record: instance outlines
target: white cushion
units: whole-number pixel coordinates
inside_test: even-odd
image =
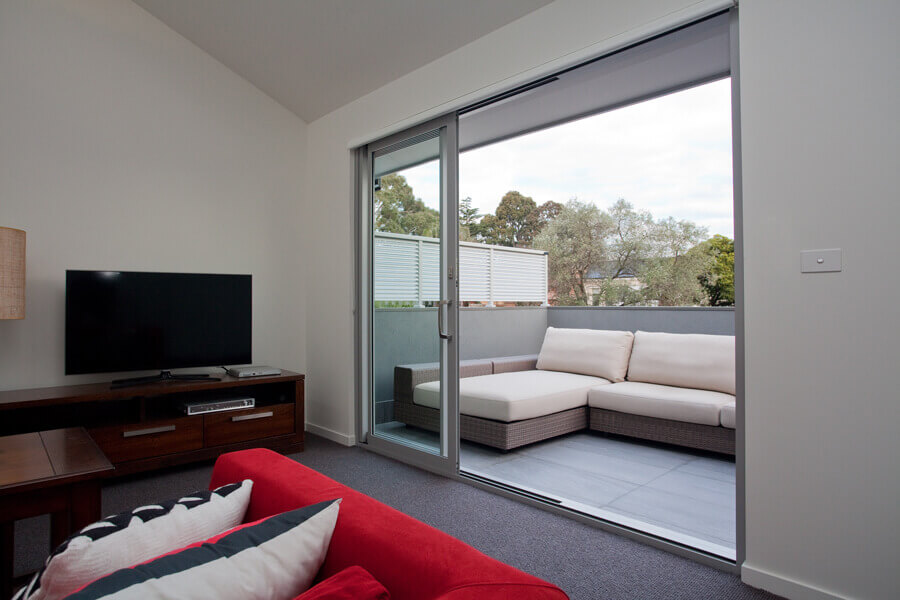
[[[638,331],[635,335],[627,376],[628,381],[640,382],[716,391],[728,394],[735,395],[735,336],[692,334],[675,334]]]
[[[52,600],[64,597],[86,584],[116,570],[134,565],[162,554],[208,538],[240,524],[248,507],[253,482],[246,479],[242,482],[225,485],[213,491],[198,491],[176,500],[144,505],[133,510],[104,518],[74,534],[51,555],[43,569],[39,571],[17,597],[29,600]]]
[[[599,386],[590,390],[588,403],[591,407],[616,411],[631,414],[715,426],[720,425],[720,412],[722,407],[734,402],[734,396],[718,392],[634,382],[624,382],[611,385]]]
[[[721,425],[727,428],[735,429],[735,424],[736,420],[735,413],[735,403],[733,402],[724,406],[723,405],[720,416]]]
[[[545,336],[537,362],[537,369],[544,370],[568,372],[601,377],[612,382],[619,382],[625,379],[634,336],[630,331],[620,331],[581,329],[568,329],[548,327]]]
[[[91,583],[73,596],[81,600],[204,600],[210,598],[221,600],[291,600],[309,588],[324,561],[338,516],[340,498],[272,516],[264,520],[236,528],[224,534],[129,568],[120,570]]]
[[[460,379],[460,414],[506,422],[510,422],[533,418],[587,405],[587,391],[593,387],[610,384],[606,379],[561,372],[533,370],[503,373]],[[440,405],[440,389],[438,381],[419,384],[414,390],[413,403],[437,409]]]

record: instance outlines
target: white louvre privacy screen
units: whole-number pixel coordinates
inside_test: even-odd
[[[490,306],[500,302],[547,302],[547,255],[545,251],[465,242],[459,242],[459,271],[460,302],[485,302]],[[411,235],[376,232],[374,236],[373,262],[374,270],[374,301],[379,302],[412,302],[416,307],[439,300],[439,239]]]

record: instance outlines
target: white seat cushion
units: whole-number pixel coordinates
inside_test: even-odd
[[[721,424],[724,427],[734,429],[736,420],[735,413],[735,403],[733,402],[722,407],[720,416]]]
[[[734,396],[718,392],[634,382],[624,382],[611,385],[599,386],[590,390],[587,401],[591,407],[638,415],[715,426],[720,425],[720,412],[722,407],[734,402]]]
[[[624,381],[628,366],[634,335],[629,331],[554,328],[548,326],[538,359],[537,368],[541,370],[568,372],[601,377],[612,382]]]
[[[735,395],[735,336],[692,334],[676,334],[638,331],[635,335],[627,376],[628,381],[666,385],[715,391]]]
[[[546,415],[586,405],[588,390],[596,386],[609,385],[608,381],[601,378],[560,372],[532,370],[471,377],[460,380],[460,414],[507,422],[517,421]],[[435,381],[421,384],[415,387],[413,400],[415,404],[432,408],[440,408],[440,393],[439,382]]]

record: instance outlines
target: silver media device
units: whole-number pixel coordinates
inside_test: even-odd
[[[182,406],[186,415],[194,415],[217,412],[246,409],[255,407],[255,398],[249,397],[243,397],[241,398],[232,398],[217,400],[201,401],[185,403]]]
[[[239,378],[261,376],[273,376],[282,374],[280,369],[264,365],[252,365],[250,366],[231,367],[227,369],[227,373],[232,376]]]

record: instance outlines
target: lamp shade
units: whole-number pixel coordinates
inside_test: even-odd
[[[23,319],[25,315],[25,263],[26,235],[24,231],[0,226],[0,319]]]

